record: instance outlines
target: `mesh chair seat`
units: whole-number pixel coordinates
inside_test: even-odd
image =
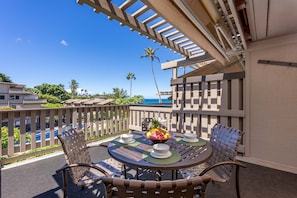
[[[193,167],[179,170],[184,178],[190,178],[194,176],[200,175],[207,175],[211,177],[213,181],[220,182],[227,182],[230,180],[233,169],[233,166],[236,166],[236,187],[237,197],[240,197],[239,188],[239,167],[246,167],[245,165],[237,161],[236,162],[237,151],[242,135],[241,131],[225,126],[221,124],[216,124],[212,129],[210,140],[211,145],[213,150],[213,154],[210,159],[206,162],[200,165]]]
[[[120,162],[112,158],[109,158],[102,161],[95,163],[95,165],[100,167],[104,170],[110,175],[114,177],[123,177],[122,173],[123,169],[123,164]]]
[[[107,192],[108,197],[115,197],[120,198],[133,197],[137,198],[140,197],[148,197],[152,198],[157,197],[175,198],[188,197],[205,197],[205,193],[207,185],[210,180],[209,176],[200,176],[189,179],[168,180],[158,181],[148,180],[144,181],[140,180],[133,180],[107,177],[103,177],[102,180],[106,186]]]
[[[96,169],[91,168],[91,169],[86,171],[78,181],[76,181],[76,185],[79,186],[84,186],[91,185],[93,183],[98,181],[102,179],[103,175],[104,176],[106,175]]]
[[[182,174],[183,178],[191,178],[199,176],[199,174],[209,166],[207,163],[202,163],[202,164],[192,167],[185,169],[181,169],[180,172]],[[223,183],[228,181],[228,177],[227,179],[218,174],[213,170],[209,170],[208,172],[204,174],[210,177],[211,177],[212,181],[218,182],[222,182]]]
[[[104,176],[117,177],[121,177],[123,164],[112,158],[107,159],[99,162],[93,163],[85,140],[85,134],[81,130],[71,129],[57,136],[60,141],[64,152],[64,156],[67,164],[55,172],[63,172],[64,196],[65,198],[67,195],[67,183],[66,170],[69,170],[70,177],[75,185],[79,186],[83,186],[88,185],[99,180]]]
[[[107,159],[93,164],[94,166],[99,168],[105,171],[105,174],[104,174],[96,169],[92,168],[85,171],[81,178],[80,177],[76,183],[77,186],[84,186],[89,185],[102,179],[102,176],[106,176],[107,175],[111,177],[123,177],[122,172],[122,170],[123,164],[112,158],[109,158]]]

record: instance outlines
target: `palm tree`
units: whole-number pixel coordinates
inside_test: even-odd
[[[6,75],[2,73],[0,73],[0,82],[5,82],[12,83],[12,81],[9,76]]]
[[[70,85],[69,85],[71,90],[72,98],[74,98],[75,94],[76,96],[78,85],[79,87],[79,83],[77,81],[73,79],[72,81],[71,79]]]
[[[159,99],[159,103],[163,103],[162,102],[159,90],[156,79],[154,71],[154,68],[153,63],[154,59],[157,59],[160,63],[159,56],[158,58],[155,54],[156,50],[158,50],[158,48],[154,49],[150,48],[145,48],[147,49],[143,49],[145,50],[145,54],[140,57],[142,58],[146,57],[145,58],[149,57],[150,58],[152,71],[153,76],[154,80],[158,95]]]
[[[126,90],[121,89],[117,88],[113,88],[113,98],[117,99],[120,98],[126,98],[127,97],[127,93]]]
[[[136,79],[135,74],[130,72],[129,74],[128,72],[127,79],[130,80],[130,97],[132,97],[132,80],[135,80]]]

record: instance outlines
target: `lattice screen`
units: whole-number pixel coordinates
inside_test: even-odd
[[[225,74],[220,74],[204,76],[190,77],[182,79],[176,79],[171,81],[173,93],[172,122],[172,131],[175,131],[183,133],[196,133],[207,140],[210,136],[210,130],[215,123],[221,123],[243,131],[243,125],[244,111],[243,106],[244,72],[239,73]]]

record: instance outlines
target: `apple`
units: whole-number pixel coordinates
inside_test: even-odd
[[[152,128],[154,129],[150,129],[146,134],[146,138],[148,138],[154,141],[158,140],[161,141],[170,139],[171,136],[169,132],[161,128]]]
[[[156,131],[150,135],[150,138],[153,140],[164,140],[165,138],[163,133],[161,132],[163,131]]]

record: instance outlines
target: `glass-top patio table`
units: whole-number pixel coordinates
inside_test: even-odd
[[[153,149],[153,142],[145,137],[144,132],[133,132],[133,138],[136,140],[129,144],[125,144],[120,141],[120,137],[116,138],[109,143],[108,147],[108,151],[111,156],[117,160],[127,165],[137,168],[151,169],[159,171],[164,170],[171,170],[175,171],[180,169],[194,166],[200,164],[204,162],[210,158],[212,154],[212,148],[208,141],[201,139],[197,142],[184,142],[182,138],[183,138],[183,134],[179,133],[173,133],[172,137],[166,142],[170,147],[171,156],[166,158],[156,158],[151,156],[150,153]]]

